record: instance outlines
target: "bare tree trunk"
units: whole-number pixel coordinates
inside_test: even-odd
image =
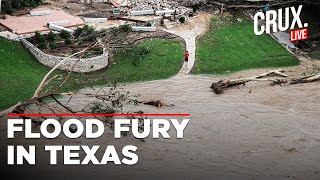
[[[224,90],[235,86],[244,85],[249,82],[254,81],[263,82],[270,81],[273,85],[276,84],[280,85],[285,84],[292,84],[307,83],[316,81],[320,80],[320,74],[307,76],[295,78],[288,78],[290,77],[282,72],[284,71],[278,70],[273,70],[259,75],[247,78],[232,79],[228,79],[220,80],[217,82],[212,83],[211,87],[210,87],[216,94],[220,94],[224,93]],[[270,77],[272,76],[279,76],[282,78],[264,78],[266,77]]]

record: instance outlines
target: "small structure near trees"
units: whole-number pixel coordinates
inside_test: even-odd
[[[33,9],[30,13],[35,15],[33,16],[20,16],[16,17],[14,16],[10,16],[5,19],[0,19],[0,25],[2,25],[8,29],[12,32],[18,35],[30,34],[35,32],[38,31],[50,31],[50,29],[47,24],[53,24],[61,26],[64,28],[75,27],[84,25],[84,21],[79,17],[73,16],[61,10],[56,10],[54,11],[48,8],[36,8],[38,9]],[[62,29],[60,28],[53,27],[57,29],[55,30]]]

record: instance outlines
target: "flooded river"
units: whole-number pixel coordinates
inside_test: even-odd
[[[26,140],[22,137],[11,140],[6,140],[6,119],[1,119],[1,154],[6,153],[5,144],[32,144],[40,147],[51,144],[61,145],[65,144],[90,145],[99,145],[103,147],[109,145],[115,145],[120,155],[122,146],[130,144],[138,147],[137,153],[139,157],[139,163],[133,166],[120,165],[116,166],[110,164],[94,166],[92,165],[67,166],[59,165],[50,167],[48,154],[41,151],[37,154],[37,166],[6,167],[6,172],[13,176],[34,177],[50,179],[114,179],[203,179],[320,179],[320,107],[319,102],[320,98],[319,83],[315,83],[287,86],[271,86],[267,84],[249,83],[245,86],[228,90],[223,95],[215,95],[208,86],[218,78],[210,76],[187,76],[177,76],[170,79],[125,85],[125,89],[135,94],[141,94],[140,100],[147,100],[160,99],[167,103],[175,105],[161,108],[143,105],[138,108],[146,113],[191,113],[190,121],[185,131],[184,139],[153,139],[149,138],[142,142],[131,137],[114,140],[110,131],[99,139],[89,140],[83,137],[72,141],[62,136],[53,140],[42,139],[36,140]],[[79,97],[76,101],[80,104],[85,104],[89,99]],[[97,157],[101,156],[104,151],[99,151]]]

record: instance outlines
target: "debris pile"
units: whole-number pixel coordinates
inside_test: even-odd
[[[118,8],[123,12],[127,12],[130,10],[138,11],[147,10],[166,10],[173,9],[178,11],[182,14],[188,10],[190,9],[184,6],[186,5],[187,6],[204,0],[80,0],[81,3],[95,3],[108,2],[110,3],[117,8]]]
[[[190,9],[182,5],[180,1],[168,0],[128,0],[126,6],[122,6],[118,8],[123,12],[136,11],[154,10],[155,11],[167,10],[171,10],[175,11],[180,14],[185,14],[190,11]]]
[[[29,15],[19,16],[9,16],[8,14],[6,19],[0,19],[0,24],[11,32],[12,32],[18,35],[22,35],[31,34],[37,31],[50,31],[50,29],[58,30],[58,31],[62,30],[68,30],[66,28],[76,27],[84,25],[84,21],[80,17],[72,15],[62,10],[55,10],[45,7],[37,8],[31,10]],[[47,26],[54,24],[53,26]]]
[[[156,10],[165,9],[169,9],[176,8],[181,5],[180,4],[178,1],[159,0],[134,0],[131,2],[131,6],[136,9],[138,10],[149,9],[158,9]]]
[[[290,77],[286,74],[282,73],[285,71],[279,70],[272,70],[274,71],[269,71],[265,73],[255,76],[249,78],[229,79],[224,79],[220,80],[217,82],[212,83],[211,88],[215,94],[221,94],[225,92],[223,91],[229,88],[241,85],[247,85],[245,84],[252,81],[263,82],[271,82],[271,85],[286,85],[284,84],[290,85],[304,83],[308,83],[318,81],[320,80],[320,74],[313,74],[305,76],[294,77]],[[273,76],[279,76],[276,78],[270,78]]]

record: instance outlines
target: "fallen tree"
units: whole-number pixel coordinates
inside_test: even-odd
[[[134,114],[138,114],[137,117],[129,117],[134,118],[141,120],[144,119],[142,111],[124,111],[124,107],[127,105],[135,106],[140,103],[137,99],[138,95],[133,95],[114,84],[109,88],[102,88],[94,92],[87,93],[73,92],[63,92],[62,88],[67,82],[72,72],[72,70],[77,63],[74,64],[66,75],[62,77],[62,74],[54,75],[53,73],[62,63],[67,61],[72,57],[79,55],[79,61],[87,50],[101,44],[101,39],[97,39],[95,43],[80,51],[69,56],[62,60],[46,74],[36,89],[32,98],[22,102],[20,102],[8,109],[0,112],[0,117],[5,116],[8,114],[15,114],[23,119],[32,119],[33,124],[40,125],[46,118],[44,115],[36,118],[32,118],[34,114],[50,114],[60,121],[64,118],[57,114],[69,114],[73,117],[80,117],[80,114]],[[113,116],[95,116],[92,118],[98,119],[105,123],[109,128],[113,129]],[[84,103],[82,99],[86,99]]]
[[[229,79],[224,79],[220,80],[217,82],[212,83],[210,88],[213,89],[214,93],[219,94],[223,94],[226,89],[237,86],[241,85],[245,85],[247,83],[252,81],[265,82],[271,82],[271,85],[279,85],[290,84],[288,85],[303,83],[308,83],[320,80],[320,74],[315,74],[307,76],[297,77],[290,77],[281,70],[272,70],[274,71],[269,71],[265,73],[263,73],[259,75],[247,78]]]

